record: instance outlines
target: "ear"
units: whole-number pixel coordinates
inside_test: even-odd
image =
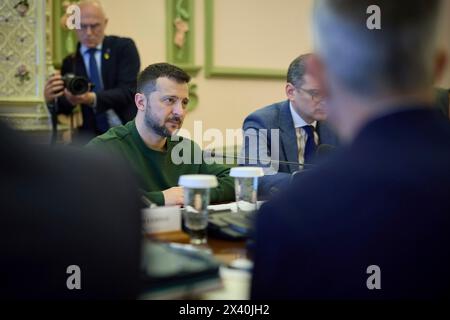
[[[293,101],[295,98],[295,93],[296,89],[294,85],[288,82],[285,87],[285,90],[287,98],[291,101]]]
[[[447,66],[448,58],[447,54],[445,50],[440,50],[436,53],[434,63],[434,83],[435,83],[439,82],[442,78]]]
[[[145,111],[147,99],[144,94],[140,93],[136,93],[135,96],[135,104],[139,111]]]

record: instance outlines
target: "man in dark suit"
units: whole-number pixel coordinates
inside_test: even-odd
[[[382,28],[373,30],[366,27],[367,9],[374,1],[321,0],[316,2],[313,18],[319,59],[312,60],[311,71],[319,79],[327,97],[328,119],[336,129],[345,146],[318,167],[305,172],[284,195],[264,206],[258,214],[256,229],[255,265],[252,287],[252,297],[258,299],[429,299],[450,297],[450,249],[450,202],[448,198],[450,187],[450,124],[433,108],[434,94],[431,85],[445,68],[445,53],[437,50],[434,36],[440,0],[375,1],[382,14]]]
[[[106,156],[66,149],[60,150],[30,144],[27,140],[0,123],[0,199],[1,206],[0,223],[2,227],[0,234],[0,272],[1,278],[0,299],[111,299],[136,298],[139,292],[141,232],[141,218],[137,187],[123,163]]]
[[[435,88],[436,98],[436,102],[437,106],[445,117],[449,120],[450,114],[450,89]]]
[[[106,132],[110,127],[123,124],[133,119],[136,113],[133,99],[137,75],[140,68],[140,59],[135,45],[132,39],[113,36],[105,36],[104,32],[108,21],[99,1],[80,1],[81,22],[80,29],[75,30],[79,41],[76,52],[63,60],[61,74],[64,75],[70,73],[88,78],[93,85],[92,90],[84,94],[74,95],[68,90],[64,89],[64,84],[59,72],[51,76],[46,85],[44,93],[47,103],[53,103],[57,97],[58,113],[70,114],[76,105],[80,104],[83,121],[80,131],[89,139],[96,135]]]
[[[291,62],[287,74],[287,81],[285,89],[288,100],[270,105],[254,112],[245,119],[243,124],[244,136],[244,143],[241,157],[247,165],[257,164],[266,166],[265,176],[260,180],[259,193],[261,197],[268,197],[276,193],[279,189],[288,184],[291,178],[291,174],[305,168],[312,163],[317,147],[322,144],[336,146],[338,142],[336,136],[325,123],[326,115],[323,103],[322,91],[316,79],[306,72],[308,63],[312,54],[306,54],[298,57]]]

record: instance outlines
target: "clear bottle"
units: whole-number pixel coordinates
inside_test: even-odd
[[[231,169],[230,176],[235,177],[235,190],[237,210],[237,214],[247,215],[257,211],[257,206],[258,177],[264,176],[263,168],[258,167],[236,167]]]
[[[208,206],[210,201],[210,189],[218,186],[217,177],[213,175],[199,175],[181,175],[178,184],[184,188],[184,212],[183,210],[184,225],[189,232],[191,244],[198,245],[207,243],[208,210]]]

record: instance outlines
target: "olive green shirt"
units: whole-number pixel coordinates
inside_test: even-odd
[[[203,153],[199,146],[194,142],[188,139],[178,136],[167,138],[166,150],[162,152],[151,149],[145,145],[136,128],[135,121],[133,120],[124,125],[111,128],[105,133],[95,138],[88,143],[88,147],[102,148],[120,155],[124,157],[136,174],[142,193],[151,201],[159,205],[164,205],[164,197],[161,191],[178,185],[178,180],[181,175],[188,174],[207,174],[216,176],[219,184],[217,188],[211,189],[210,198],[210,203],[233,201],[235,196],[234,189],[234,180],[229,175],[229,168],[222,165],[213,163],[208,165],[203,159]]]

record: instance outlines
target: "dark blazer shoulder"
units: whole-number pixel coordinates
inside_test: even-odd
[[[78,44],[75,51],[65,56],[62,62],[61,68],[62,74],[64,74],[68,72],[73,72],[76,68],[77,60],[81,59],[81,54],[80,56],[79,49],[80,45]]]
[[[103,43],[103,47],[108,48],[115,49],[119,49],[125,47],[134,46],[135,48],[135,44],[134,42],[131,38],[125,37],[121,37],[113,35],[107,35],[109,36],[105,36]]]
[[[130,46],[135,46],[135,45],[134,41],[130,38],[126,37],[121,37],[113,35],[109,35],[104,37],[103,44],[102,44],[104,48],[116,49],[118,48]],[[81,58],[80,49],[81,44],[78,41],[75,51],[67,55],[63,60],[63,65],[70,62],[75,60]]]
[[[264,107],[257,110],[253,112],[245,118],[243,126],[244,130],[250,128],[268,128],[278,127],[279,118],[282,108],[288,106],[288,101],[278,102]]]
[[[63,62],[74,59],[76,59],[77,55],[77,54],[79,51],[79,47],[78,45],[76,51],[69,54],[63,59]]]
[[[340,144],[339,138],[335,132],[329,125],[326,121],[320,121],[318,122],[317,131],[319,136],[320,144],[325,144],[335,146],[339,146]]]

